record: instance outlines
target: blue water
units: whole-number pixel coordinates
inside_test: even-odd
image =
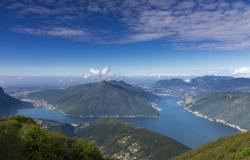
[[[162,134],[172,138],[192,148],[195,148],[201,145],[227,135],[230,135],[238,132],[237,130],[222,124],[211,122],[196,116],[185,110],[177,104],[178,99],[171,97],[164,97],[158,104],[162,109],[161,113],[159,118],[121,118],[125,121],[134,125],[154,131]],[[82,118],[68,117],[59,112],[44,109],[34,108],[19,109],[17,113],[34,118],[38,118],[49,119],[58,121],[63,122],[75,123],[86,122],[93,122],[97,120],[97,118]]]

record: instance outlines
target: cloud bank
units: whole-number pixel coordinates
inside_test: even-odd
[[[114,1],[92,0],[63,0],[59,1],[55,0],[48,0],[44,1],[36,0],[2,0],[0,3],[0,9],[4,9],[7,16],[12,18],[19,26],[14,25],[10,27],[17,32],[30,34],[38,36],[49,36],[67,38],[75,40],[89,41],[97,43],[130,43],[157,40],[162,40],[176,48],[183,49],[214,50],[221,50],[225,51],[232,50],[244,50],[250,48],[250,7],[249,2],[245,1],[213,0],[208,1],[204,0],[118,0]],[[27,21],[33,24],[27,24]]]

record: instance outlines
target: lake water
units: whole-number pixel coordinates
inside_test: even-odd
[[[193,115],[185,110],[177,104],[178,99],[171,97],[163,97],[161,101],[158,102],[158,104],[162,109],[161,113],[159,118],[121,118],[125,121],[134,125],[154,131],[162,134],[172,138],[192,148],[194,148],[206,143],[227,135],[231,135],[238,132],[236,129],[217,123],[209,121]],[[20,114],[34,118],[38,118],[49,119],[64,122],[74,123],[87,122],[91,123],[97,120],[97,118],[82,118],[70,117],[66,116],[59,112],[45,109],[37,108],[27,108],[18,110],[18,114]]]

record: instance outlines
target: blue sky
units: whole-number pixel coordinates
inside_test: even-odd
[[[76,1],[70,0],[0,0],[0,75],[79,75],[92,73],[91,70],[101,75],[101,69],[107,65],[110,74],[141,75],[186,75],[217,74],[250,75],[250,6],[247,1],[228,1],[224,0],[214,1],[207,1],[203,0],[195,1],[159,0],[118,0],[114,1],[98,0],[80,0]]]

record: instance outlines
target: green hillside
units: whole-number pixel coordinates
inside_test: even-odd
[[[68,114],[78,116],[103,116],[107,115],[112,116],[156,116],[160,113],[156,109],[152,108],[150,103],[156,99],[157,97],[137,87],[134,87],[121,81],[101,81],[101,82],[85,84],[76,86],[61,90],[50,90],[39,92],[29,94],[29,97],[34,98],[45,100],[51,104],[55,105],[57,109],[62,111]]]
[[[136,159],[151,160],[166,160],[182,153],[189,150],[189,148],[172,139],[150,131],[145,129],[135,127],[123,122],[113,118],[105,118],[107,119],[102,119],[91,125],[82,129],[75,130],[78,137],[83,137],[88,138],[94,140],[103,152],[111,156],[118,158]]]
[[[246,132],[248,133],[242,133],[228,137],[225,137],[220,139],[216,141],[205,145],[197,149],[188,152],[178,157],[171,159],[174,160],[249,160],[250,158],[250,132]]]
[[[211,93],[195,97],[190,97],[186,98],[184,105],[193,111],[197,111],[203,114],[208,116],[208,118],[225,120],[225,121],[239,126],[242,128],[249,129],[250,127],[250,93],[234,92],[213,92],[215,93]]]
[[[75,139],[69,138],[60,133],[56,132],[50,132],[45,129],[39,127],[36,122],[31,119],[20,116],[17,116],[4,119],[0,119],[0,156],[1,160],[104,160],[100,152],[93,143],[83,139]]]
[[[56,131],[64,134],[68,136],[75,136],[74,132],[75,128],[75,127],[68,123],[59,122],[51,120],[39,119],[35,119],[35,120],[39,125],[41,127],[46,129],[50,131]]]

